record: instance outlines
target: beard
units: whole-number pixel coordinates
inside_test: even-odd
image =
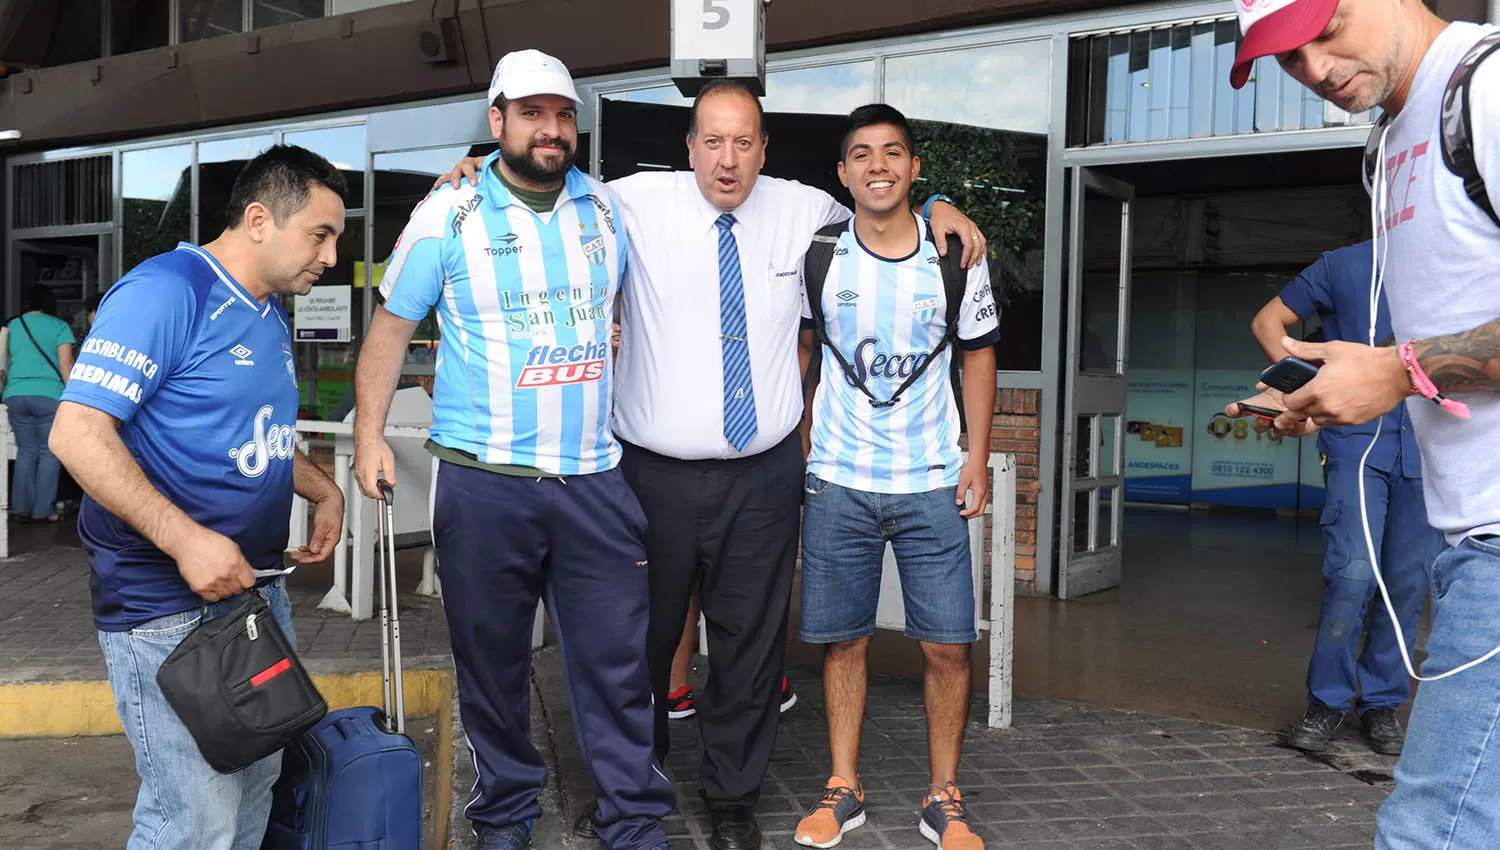
[[[501,144],[500,155],[506,166],[519,177],[529,182],[546,185],[559,183],[576,162],[576,152],[573,146],[563,138],[539,139],[528,144],[524,152],[514,153]],[[562,149],[563,155],[560,163],[554,168],[545,167],[536,159],[535,148],[540,144],[556,145]]]

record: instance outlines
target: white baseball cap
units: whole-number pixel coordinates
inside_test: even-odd
[[[1243,38],[1231,71],[1231,84],[1237,90],[1247,82],[1254,60],[1299,49],[1315,39],[1322,33],[1338,8],[1339,0],[1235,0]]]
[[[549,94],[568,98],[577,104],[580,100],[568,69],[560,60],[534,49],[528,49],[505,54],[497,64],[488,91],[487,103],[492,104],[501,95],[512,100],[538,95]]]

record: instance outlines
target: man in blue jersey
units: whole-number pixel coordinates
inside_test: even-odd
[[[674,795],[653,754],[652,700],[645,655],[648,595],[644,514],[617,467],[621,451],[609,428],[613,314],[629,246],[612,191],[575,168],[577,95],[567,69],[556,59],[528,49],[503,56],[489,88],[490,124],[501,150],[485,159],[477,185],[438,189],[418,206],[398,242],[381,286],[386,303],[376,311],[356,369],[356,475],[363,491],[373,493],[380,474],[395,483],[394,460],[382,432],[407,345],[418,323],[436,306],[441,330],[429,448],[434,457],[434,534],[454,655],[462,716],[479,775],[466,811],[484,850],[523,850],[529,846],[546,769],[529,736],[530,640],[538,597],[543,594],[562,646],[567,684],[581,745],[599,796],[597,833],[610,850],[656,850],[669,846],[661,821],[673,809]]]
[[[301,564],[324,560],[339,541],[345,501],[333,482],[294,447],[298,394],[287,316],[277,296],[303,294],[336,259],[335,243],[344,226],[346,183],[339,171],[314,153],[292,146],[276,146],[249,161],[232,188],[225,232],[203,247],[185,243],[134,268],[108,291],[67,383],[50,437],[50,447],[85,491],[77,528],[90,557],[93,610],[120,718],[133,748],[141,781],[129,850],[255,850],[261,843],[282,758],[277,753],[233,775],[218,774],[209,766],[157,687],[156,671],[171,651],[198,625],[204,602],[209,620],[236,608],[247,591],[262,594],[287,637],[294,636],[281,572],[294,490],[316,506],[311,542],[291,556]]]
[[[1397,406],[1378,423],[1323,428],[1318,435],[1318,447],[1324,462],[1326,498],[1320,521],[1324,540],[1324,590],[1314,650],[1308,666],[1308,705],[1303,717],[1288,733],[1287,743],[1299,749],[1321,753],[1342,723],[1352,700],[1371,748],[1381,754],[1400,755],[1405,737],[1396,712],[1410,698],[1410,684],[1391,619],[1382,599],[1377,600],[1366,631],[1366,610],[1377,591],[1364,537],[1365,510],[1378,560],[1406,644],[1413,647],[1432,561],[1443,548],[1442,536],[1428,524],[1422,485],[1421,456],[1405,406]],[[1321,318],[1325,339],[1369,345],[1371,328],[1370,301],[1373,261],[1371,241],[1324,253],[1256,314],[1251,330],[1272,363],[1289,355],[1281,343],[1290,326],[1315,315]],[[1391,336],[1389,311],[1383,296],[1373,321],[1377,344]],[[1262,394],[1263,406],[1281,410],[1286,402],[1274,389]],[[1359,486],[1363,476],[1366,497],[1361,501]],[[1268,424],[1257,419],[1256,429],[1265,430]],[[1226,413],[1242,413],[1235,404]]]
[[[952,352],[945,344],[947,299],[938,253],[924,221],[909,206],[908,195],[921,170],[908,124],[899,110],[877,103],[851,113],[838,169],[855,202],[856,216],[840,236],[820,297],[826,340],[852,367],[848,377],[832,356],[824,357],[819,385],[810,412],[811,437],[804,498],[801,640],[826,645],[824,680],[833,770],[820,799],[793,834],[800,845],[829,848],[865,820],[858,762],[866,692],[866,651],[875,627],[885,545],[892,544],[900,572],[908,636],[920,641],[926,660],[925,690],[931,777],[924,798],[919,831],[943,850],[982,850],[984,843],[970,828],[956,776],[970,696],[970,644],[978,638],[967,520],[983,515],[988,498],[988,441],[972,439],[967,462],[960,462],[960,402],[971,434],[989,435],[995,393],[998,322],[986,262],[969,268],[954,340],[963,351],[962,399],[955,398],[949,376]],[[802,345],[811,354],[814,331],[803,330]],[[901,387],[914,372],[918,377],[898,396]],[[804,302],[804,317],[818,315]]]

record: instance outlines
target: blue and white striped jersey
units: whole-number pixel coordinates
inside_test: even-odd
[[[957,486],[961,469],[958,443],[961,416],[948,374],[954,347],[949,345],[892,407],[878,408],[843,375],[836,361],[825,350],[813,410],[813,426],[808,471],[821,479],[856,490],[883,493],[916,493]],[[840,238],[823,290],[823,308],[828,336],[877,398],[887,400],[939,343],[945,331],[946,299],[936,247],[926,238],[927,224],[917,215],[921,237],[917,251],[900,260],[881,258],[863,247],[851,222]],[[968,271],[964,302],[959,312],[957,341],[960,348],[980,349],[999,340],[998,320],[986,263],[980,263]],[[804,318],[811,318],[804,287]]]
[[[485,160],[478,185],[436,189],[415,209],[389,261],[381,287],[386,309],[407,320],[420,321],[436,304],[441,334],[435,377],[432,439],[443,446],[468,452],[487,464],[528,466],[559,475],[589,474],[615,467],[621,451],[610,430],[613,305],[626,262],[628,241],[617,217],[615,196],[601,183],[573,168],[553,212],[541,216],[513,197],[492,170],[498,152]]]

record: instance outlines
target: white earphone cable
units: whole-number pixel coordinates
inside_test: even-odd
[[[1383,602],[1386,608],[1406,669],[1412,678],[1426,682],[1441,680],[1475,667],[1500,653],[1499,645],[1482,656],[1443,673],[1424,677],[1417,673],[1396,612],[1384,580],[1370,525],[1364,472],[1370,455],[1380,437],[1384,416],[1376,418],[1376,432],[1364,453],[1357,473],[1361,522],[1370,564]],[[1377,346],[1376,327],[1389,241],[1380,238],[1386,219],[1387,207],[1385,145],[1389,124],[1380,130],[1372,200],[1372,269],[1369,302],[1370,320],[1368,342],[1371,347]]]

